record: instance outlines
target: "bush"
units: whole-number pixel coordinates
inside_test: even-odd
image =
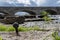
[[[40,14],[43,16],[45,16],[49,14],[48,12],[44,11],[43,10]]]
[[[45,11],[42,11],[41,14],[43,17],[41,18],[45,19],[43,20],[47,22],[45,23],[47,23],[51,22],[51,18],[47,15],[49,15],[49,13]]]

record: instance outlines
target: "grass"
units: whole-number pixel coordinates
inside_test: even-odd
[[[28,31],[28,28],[26,27],[21,26],[17,29],[20,31]]]
[[[0,35],[0,40],[3,40],[1,36]]]
[[[40,30],[40,27],[36,26],[32,27],[24,27],[22,26],[17,29],[20,31],[26,31],[37,30],[37,31]]]
[[[11,31],[15,31],[15,29],[11,26],[12,27],[8,27],[6,31],[10,32]]]
[[[3,25],[0,25],[0,31],[6,31],[7,27]]]
[[[18,31],[24,31],[22,32],[27,31],[32,31],[30,30],[36,31],[34,30],[39,31],[49,31],[45,29],[39,29],[41,28],[37,26],[29,27],[19,26]],[[12,27],[14,26],[7,27],[3,25],[0,25],[0,31],[6,31],[11,32],[9,31],[14,31],[16,30]]]
[[[58,32],[54,32],[52,35],[54,38],[54,40],[60,40],[60,36],[58,36]]]

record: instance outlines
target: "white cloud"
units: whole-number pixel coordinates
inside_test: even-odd
[[[12,1],[14,0],[7,0],[6,2],[10,3],[10,4],[15,2]]]
[[[38,7],[39,6],[43,4],[46,3],[47,0],[35,0],[35,1]]]
[[[60,2],[60,0],[58,0],[57,3],[58,5]]]
[[[47,0],[17,0],[19,4],[20,3],[29,4],[30,5],[31,4],[30,1],[34,1],[37,5],[38,6],[42,5],[42,4],[46,3]]]
[[[59,0],[56,2],[57,6],[60,6],[60,0]]]
[[[51,3],[53,3],[54,6],[55,4],[59,5],[60,4],[60,0],[4,0],[0,0],[0,2],[8,2],[9,4],[18,5],[21,3],[22,4],[25,6],[31,6],[29,5],[33,6],[33,5],[39,6],[43,6],[47,5],[47,6],[53,5]],[[56,1],[56,4],[55,2]],[[34,3],[35,3],[36,4],[34,4]],[[49,4],[50,4],[51,5],[49,5]],[[53,1],[53,2],[52,2],[52,1]]]
[[[18,2],[19,3],[30,4],[30,0],[17,0]]]

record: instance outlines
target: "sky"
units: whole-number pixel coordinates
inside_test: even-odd
[[[47,6],[60,6],[60,0],[0,0],[0,6],[22,6],[26,7],[24,6],[29,7],[34,7]]]
[[[14,14],[17,16],[19,16],[30,15],[29,13],[25,12],[18,12]]]

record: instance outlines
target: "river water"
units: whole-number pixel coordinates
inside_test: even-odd
[[[24,24],[20,24],[20,26],[23,25],[21,26],[29,27],[34,26],[38,26],[42,28],[42,27],[49,28],[57,27],[55,28],[60,27],[60,23],[47,23],[43,21],[35,21],[33,22],[25,22]]]

